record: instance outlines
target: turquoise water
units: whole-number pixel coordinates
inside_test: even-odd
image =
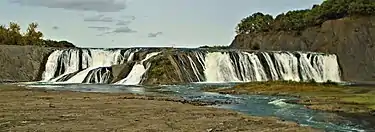
[[[133,93],[147,95],[159,95],[185,98],[186,100],[210,102],[217,104],[209,107],[214,107],[228,109],[256,116],[274,116],[286,121],[294,121],[304,126],[309,126],[323,129],[327,131],[344,131],[342,132],[351,131],[349,132],[358,131],[369,131],[373,130],[364,125],[367,122],[358,122],[342,116],[332,113],[311,110],[299,105],[285,103],[284,101],[294,99],[290,97],[268,96],[258,95],[237,95],[221,94],[209,92],[205,92],[200,89],[207,87],[229,88],[235,84],[226,83],[228,84],[200,84],[178,85],[152,86],[134,86],[112,85],[84,84],[27,84],[28,87],[36,87],[57,90],[67,90],[85,92],[101,92],[124,93]]]

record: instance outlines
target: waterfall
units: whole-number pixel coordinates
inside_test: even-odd
[[[266,62],[264,62],[268,65],[265,65],[269,68],[269,72],[271,76],[270,79],[273,80],[279,80],[279,76],[277,72],[274,64],[269,54],[267,53],[261,52],[263,53],[261,53],[264,58],[265,58]]]
[[[275,64],[275,69],[276,69],[278,74],[280,77],[279,81],[280,80],[284,80],[297,81],[301,81],[299,75],[298,65],[299,66],[298,58],[291,53],[289,52],[279,52],[277,53],[270,54],[273,55]]]
[[[275,80],[298,81],[308,81],[325,82],[330,81],[337,82],[341,81],[339,65],[338,64],[337,56],[332,54],[327,55],[325,54],[311,52],[307,53],[297,52],[294,53],[290,52],[242,52],[237,51],[233,52],[212,52],[207,54],[205,60],[204,65],[206,66],[204,71],[206,78],[205,82],[243,82],[260,81]]]
[[[206,77],[206,82],[235,82],[239,81],[239,80],[235,71],[235,65],[234,67],[231,59],[228,53],[214,52],[213,53],[209,53],[206,55],[205,62],[206,68],[204,71],[204,73]]]
[[[240,63],[235,66],[241,68],[238,73],[238,77],[239,75],[242,79],[241,80],[246,82],[253,81],[266,81],[268,80],[263,66],[260,61],[258,57],[255,53],[249,53],[245,52],[241,53],[237,53],[239,57],[239,58],[238,62]]]
[[[177,72],[182,83],[197,82],[246,82],[276,80],[307,81],[325,82],[328,81],[341,82],[341,74],[337,56],[333,54],[327,54],[311,52],[302,52],[270,51],[265,52],[255,51],[227,50],[216,51],[202,50],[192,50],[178,49],[171,52],[162,49],[140,48],[130,48],[128,49],[71,49],[57,50],[50,54],[46,63],[41,82],[64,83],[112,83],[124,85],[137,85],[142,83],[146,79],[145,73],[151,68],[151,59],[159,54],[167,55],[170,59],[174,61],[173,65],[176,71],[162,71],[168,74],[168,72]],[[127,64],[126,70],[121,73],[115,75],[113,65]],[[121,72],[117,69],[116,73]]]
[[[204,51],[178,51],[173,57],[178,66],[178,70],[182,73],[185,82],[207,82],[211,83],[226,82],[242,82],[263,81],[274,80],[297,81],[309,81],[324,82],[329,81],[340,82],[341,80],[337,56],[332,54],[326,54],[310,52],[289,52],[281,51],[265,52],[227,51],[214,52]]]
[[[142,77],[147,70],[149,68],[150,64],[147,64],[147,68],[146,69],[143,63],[147,60],[159,54],[161,52],[153,52],[146,55],[145,59],[144,59],[133,66],[133,67],[129,74],[123,79],[117,82],[116,83],[116,84],[131,85],[136,85],[141,83]]]
[[[97,83],[106,84],[110,83],[113,78],[111,71],[111,68],[109,67],[100,67],[102,68],[98,68],[91,70],[90,71],[86,76],[83,81],[83,83]]]
[[[57,50],[52,53],[48,58],[46,63],[45,70],[42,76],[42,82],[53,82],[76,83],[101,83],[110,81],[106,80],[98,79],[98,74],[106,74],[104,78],[108,78],[109,73],[111,73],[110,67],[113,65],[121,64],[128,61],[131,61],[134,55],[138,50],[136,49],[121,49],[115,50],[93,49],[68,49],[64,50]]]
[[[206,53],[207,52],[196,51],[190,52],[192,51],[181,51],[183,52],[178,52],[172,56],[178,66],[178,68],[183,75],[184,81],[189,82],[200,82],[205,80],[204,72],[204,68],[205,66],[203,60],[204,62],[204,57]]]
[[[145,66],[144,68],[143,64],[137,63],[139,64],[135,64],[127,77],[122,80],[121,79],[118,83],[117,81],[116,84],[133,85],[136,85],[140,83],[141,80],[143,75],[146,71]]]

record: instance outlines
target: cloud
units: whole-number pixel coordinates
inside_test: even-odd
[[[84,21],[87,22],[114,22],[115,20],[111,17],[107,17],[103,15],[99,15],[95,16],[89,17],[84,18]]]
[[[137,18],[134,16],[128,15],[124,15],[119,18],[121,19],[126,19],[124,20],[117,20],[119,21],[115,24],[118,26],[124,26],[128,25]]]
[[[118,28],[117,28],[109,32],[101,33],[103,34],[99,34],[96,36],[102,36],[108,34],[112,34],[127,33],[136,33],[137,31],[132,29],[128,27],[120,27]]]
[[[131,21],[128,21],[120,20],[115,24],[118,26],[125,26],[131,23]]]
[[[57,26],[53,26],[52,29],[54,30],[58,30],[60,28]]]
[[[123,15],[125,16],[121,16],[121,18],[133,20],[137,19],[135,18],[137,17],[133,16]]]
[[[110,27],[100,26],[90,26],[87,28],[94,29],[95,29],[99,31],[104,31],[112,29]]]
[[[130,27],[120,27],[118,28],[117,28],[111,32],[116,33],[133,33],[138,32],[134,30],[129,28]]]
[[[15,3],[23,5],[32,6],[41,6],[51,8],[59,8],[71,10],[95,11],[100,12],[118,12],[126,8],[127,0],[9,0],[11,3]]]
[[[153,38],[163,34],[162,32],[157,32],[155,33],[149,33],[148,36],[149,38]]]

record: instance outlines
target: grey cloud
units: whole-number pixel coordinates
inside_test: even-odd
[[[60,28],[57,26],[53,26],[52,29],[57,30]]]
[[[101,33],[103,34],[99,34],[96,36],[102,36],[108,34],[112,34],[127,33],[136,33],[137,31],[132,29],[128,27],[120,27],[118,28],[117,28],[109,32]]]
[[[125,16],[121,16],[121,18],[133,20],[137,19],[136,18],[135,16],[131,16],[123,15]]]
[[[134,16],[133,16],[124,15],[119,18],[124,19],[126,20],[117,20],[119,21],[115,24],[118,26],[124,26],[128,25],[137,18]]]
[[[108,12],[117,12],[122,10],[126,8],[126,0],[7,0],[12,3],[16,3],[21,5],[34,6],[41,6],[51,8],[59,8],[71,10],[82,10],[87,11]]]
[[[153,38],[163,34],[162,32],[157,32],[155,33],[150,33],[149,32],[148,37]]]
[[[117,22],[116,25],[119,26],[123,26],[127,25],[131,23],[131,21],[127,21],[121,20]]]
[[[117,28],[111,32],[116,33],[133,33],[138,32],[134,30],[129,28],[130,27],[120,27],[118,28]]]
[[[110,27],[100,26],[90,26],[87,28],[94,29],[99,30],[100,31],[104,31],[112,29]]]
[[[89,17],[84,18],[84,21],[89,22],[114,22],[115,20],[111,17],[107,17],[103,15],[99,15],[95,16]]]

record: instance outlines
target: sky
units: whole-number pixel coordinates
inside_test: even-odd
[[[0,0],[0,24],[8,25],[9,22],[15,22],[19,23],[24,31],[29,23],[36,22],[39,24],[39,28],[44,34],[44,39],[62,40],[66,40],[71,42],[80,47],[111,48],[142,47],[198,47],[204,45],[214,46],[215,45],[229,45],[235,36],[235,27],[241,19],[256,12],[261,12],[270,14],[274,16],[280,13],[291,10],[311,8],[313,4],[319,4],[324,0]]]

